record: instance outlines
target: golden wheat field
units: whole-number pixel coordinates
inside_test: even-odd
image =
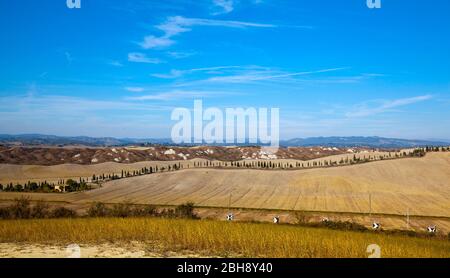
[[[112,243],[125,245],[129,242],[139,242],[146,247],[145,252],[152,252],[164,250],[193,252],[201,256],[209,256],[270,257],[295,258],[330,257],[342,258],[351,257],[362,258],[368,256],[367,247],[372,244],[377,244],[381,250],[381,257],[450,257],[450,242],[443,240],[405,237],[401,236],[387,236],[382,234],[341,231],[285,225],[281,225],[249,223],[235,223],[205,220],[161,219],[153,218],[90,218],[84,219],[23,220],[0,220],[0,242],[5,243],[9,242],[31,244],[77,244],[82,245]]]

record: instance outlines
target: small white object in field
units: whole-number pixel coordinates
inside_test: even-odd
[[[231,221],[234,220],[234,215],[231,213],[230,212],[227,216],[227,221]]]
[[[166,150],[164,153],[164,155],[173,155],[177,153],[172,149],[168,149],[170,150]]]
[[[280,220],[279,216],[275,216],[273,219],[273,223],[275,224],[279,224]]]

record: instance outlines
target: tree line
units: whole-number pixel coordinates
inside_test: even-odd
[[[21,192],[44,193],[69,192],[85,191],[91,189],[91,187],[82,177],[78,182],[72,179],[64,180],[60,180],[56,183],[50,183],[46,181],[42,182],[34,182],[28,181],[26,184],[16,183],[15,184],[11,183],[4,185],[0,184],[0,191],[11,192]]]

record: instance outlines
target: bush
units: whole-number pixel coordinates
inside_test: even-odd
[[[298,224],[305,226],[312,227],[327,228],[335,230],[353,231],[357,231],[361,232],[368,231],[369,229],[362,225],[357,223],[346,221],[327,221],[323,222],[316,222],[312,223],[304,222],[299,222]]]
[[[114,204],[112,209],[111,212],[111,216],[115,217],[119,217],[124,218],[134,216],[134,211],[132,206],[128,203],[117,203],[119,204]]]
[[[326,227],[332,229],[338,230],[353,231],[358,231],[362,232],[363,231],[367,231],[368,229],[364,226],[360,224],[352,222],[347,221],[341,222],[343,221],[328,221],[326,222],[322,222],[321,221],[320,226]]]
[[[108,216],[110,212],[106,205],[100,202],[94,202],[90,207],[87,212],[87,215],[90,217],[104,217]]]
[[[15,199],[14,203],[12,206],[8,207],[9,211],[10,217],[16,219],[27,219],[31,217],[31,215],[30,200],[24,197],[23,197],[19,199]]]
[[[77,213],[74,210],[63,207],[60,207],[56,208],[52,211],[51,216],[53,218],[72,218],[77,217]]]
[[[9,208],[0,208],[0,219],[9,219],[11,217],[9,212]]]
[[[175,211],[172,209],[164,209],[162,210],[158,213],[159,218],[160,217],[167,218],[174,218],[175,216]]]
[[[184,218],[197,219],[198,219],[198,217],[194,212],[194,204],[189,202],[190,203],[182,204],[180,205],[175,208],[175,213],[176,217]]]
[[[155,206],[151,205],[147,205],[143,206],[138,206],[134,208],[133,212],[133,216],[139,217],[152,216],[157,216],[158,214],[158,212]]]
[[[49,205],[43,202],[44,201],[40,201],[36,203],[36,204],[31,210],[31,218],[45,218],[49,217]]]
[[[311,218],[306,212],[302,211],[296,211],[294,215],[294,216],[296,220],[296,224],[307,224],[310,220]]]

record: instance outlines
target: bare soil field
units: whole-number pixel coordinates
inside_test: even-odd
[[[0,258],[190,258],[205,257],[205,255],[200,255],[187,251],[168,251],[160,250],[153,245],[135,241],[130,242],[122,242],[119,244],[106,243],[100,244],[82,244],[78,246],[55,244],[40,244],[18,243],[0,243]]]
[[[226,162],[215,160],[209,160],[202,158],[193,158],[195,159],[183,160],[155,161],[144,161],[131,163],[108,162],[92,164],[62,164],[46,166],[42,165],[1,164],[0,165],[0,184],[17,183],[25,183],[29,181],[41,182],[45,181],[50,182],[57,182],[58,180],[71,178],[76,180],[82,178],[89,180],[93,175],[110,174],[120,175],[122,170],[129,171],[139,170],[145,167],[165,167],[175,164],[179,164],[184,168],[194,168],[194,163],[200,163],[211,162],[223,166]],[[280,163],[294,166],[298,163],[303,163],[304,168],[309,164],[328,161],[338,162],[342,159],[351,159],[354,157],[361,159],[379,157],[383,157],[394,156],[395,152],[361,150],[356,153],[337,154],[319,158],[314,158],[310,160],[282,159],[262,160],[247,158],[244,161],[248,163],[265,161],[275,163]],[[405,149],[400,151],[409,153],[413,149]],[[250,154],[244,153],[244,157],[251,156]]]

